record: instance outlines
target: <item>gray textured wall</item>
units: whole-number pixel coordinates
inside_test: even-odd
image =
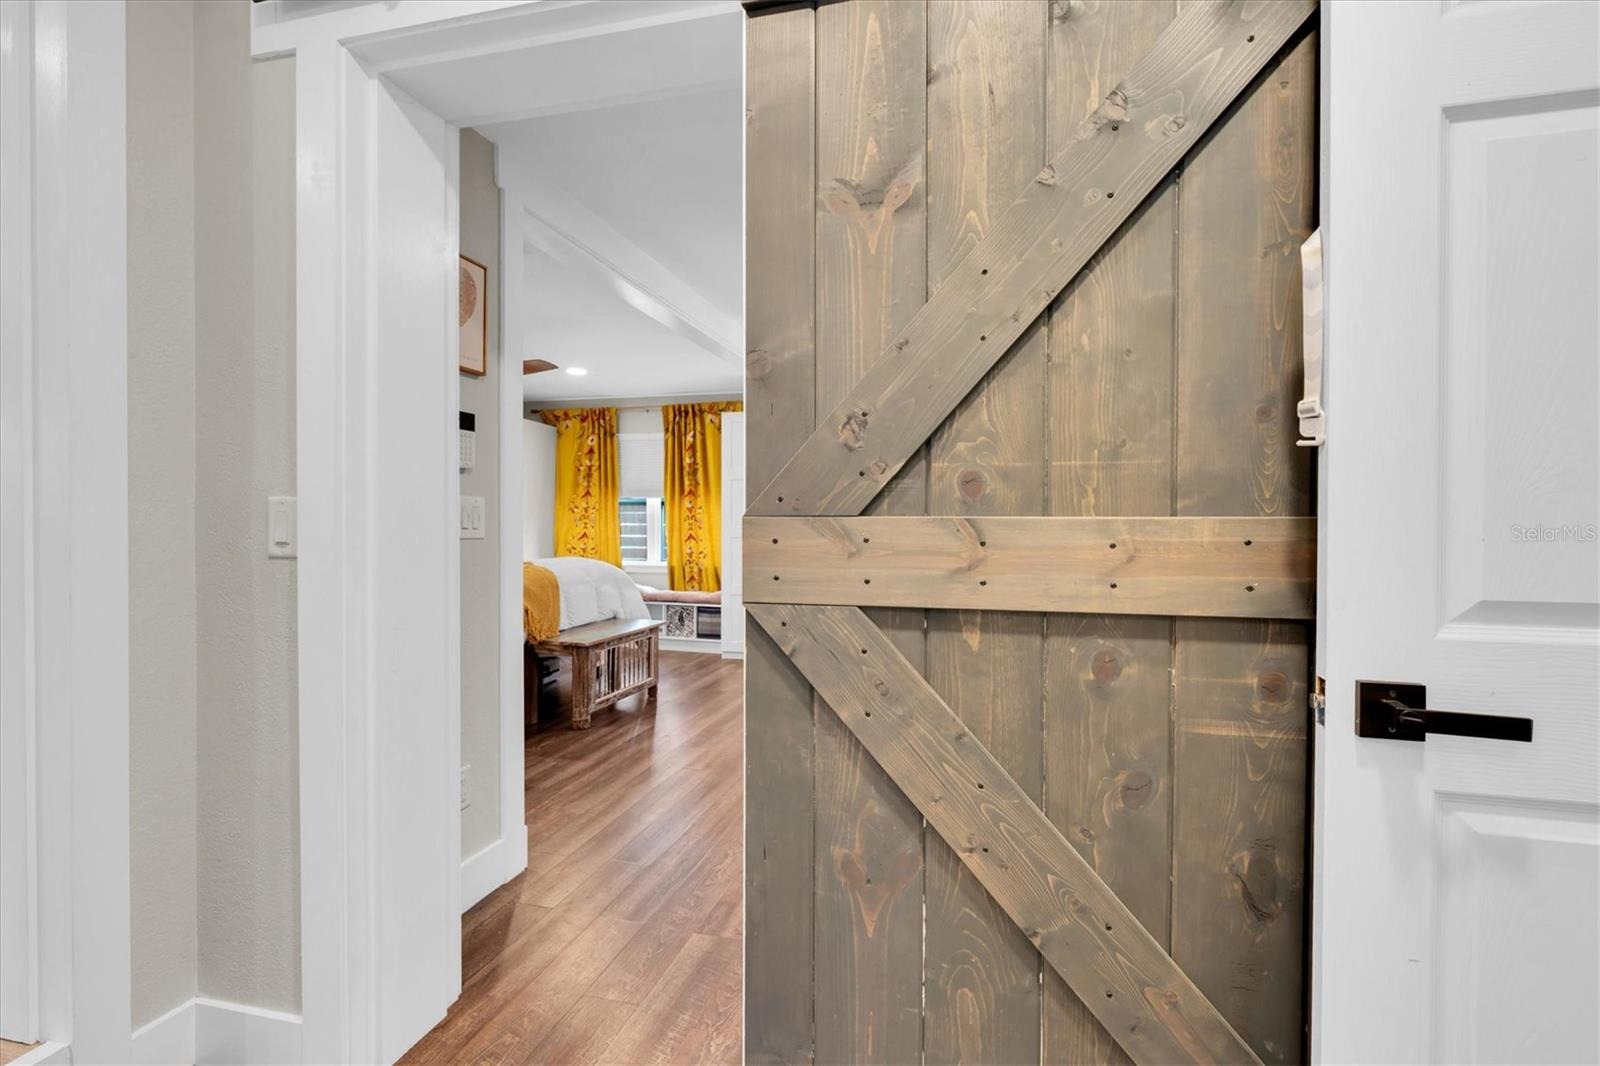
[[[295,563],[265,556],[265,497],[294,492],[293,62],[249,60],[249,5],[138,0],[128,8],[130,636],[130,785],[133,1021],[142,1025],[197,994],[269,1008],[299,1009],[298,855],[295,762]]]
[[[461,761],[468,771],[465,797],[470,803],[462,813],[462,858],[467,859],[499,838],[499,539],[500,323],[500,199],[494,180],[494,146],[475,130],[462,130],[460,144],[459,216],[461,253],[487,266],[488,373],[482,377],[460,375],[460,408],[476,415],[476,467],[461,474],[461,494],[485,497],[486,538],[461,541]]]
[[[252,64],[249,57],[249,4],[198,3],[196,7],[196,221],[198,693],[199,988],[202,995],[273,1009],[299,1010],[298,825],[296,762],[296,563],[265,557],[265,498],[295,492],[294,301],[294,70],[291,59]]]
[[[134,1025],[143,1024],[195,996],[197,987],[196,872],[196,513],[195,290],[194,13],[192,5],[138,2],[127,9],[128,415],[130,618],[130,809],[132,1012]]]

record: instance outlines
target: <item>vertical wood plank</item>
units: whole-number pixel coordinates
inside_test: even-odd
[[[805,7],[757,14],[747,24],[747,354],[746,399],[750,446],[747,462],[753,492],[767,481],[813,428],[815,168],[814,11]],[[790,661],[756,626],[747,633],[745,678],[746,780],[754,785],[746,791],[745,888],[745,1061],[752,1063],[801,1063],[813,1060],[813,898],[815,798],[814,792],[812,691]]]
[[[835,406],[926,298],[924,135],[927,20],[923,1],[861,0],[820,6],[816,12],[816,336],[815,411]],[[815,965],[816,1058],[820,1062],[915,1062],[921,1055],[921,980],[923,865],[921,816],[829,709],[818,706],[814,712],[816,776]],[[927,463],[910,461],[874,503],[869,513],[923,513]],[[901,652],[919,669],[924,661],[923,611],[890,610],[869,612]]]
[[[815,12],[809,7],[762,12],[747,19],[746,116],[746,369],[745,398],[749,446],[747,450],[747,499],[754,497],[814,429],[815,325],[813,312],[815,209]]]
[[[1310,509],[1309,453],[1295,447],[1300,342],[1298,248],[1314,226],[1316,42],[1307,34],[1274,64],[1191,157],[1180,183],[1176,513],[1300,515]],[[1265,1062],[1299,1061],[1302,1051],[1302,932],[1307,738],[1306,717],[1307,629],[1300,624],[1185,618],[1176,624],[1172,954]]]
[[[1171,513],[1173,417],[1173,253],[1176,195],[1170,181],[1158,189],[1055,303],[1049,315],[1050,513],[1065,515],[1162,515]],[[1169,944],[1171,619],[1051,614],[1045,636],[1045,812],[1155,938]],[[1176,14],[1172,0],[1052,2],[1049,34],[1050,148],[1064,143],[1144,53]],[[1056,973],[1045,971],[1044,1059],[1051,1062],[1128,1062],[1127,1057]]]
[[[928,11],[928,264],[930,293],[1045,163],[1044,42],[1047,8],[1031,0],[980,3],[934,0]],[[935,830],[925,832],[926,889],[924,1059],[928,1062],[1037,1062],[1040,1056],[1040,955]],[[1042,323],[1024,335],[933,436],[929,451],[929,508],[940,514],[1038,514],[1044,511],[1046,335]],[[929,682],[1037,803],[1042,800],[1041,708],[1043,617],[1031,613],[929,612],[927,640]]]

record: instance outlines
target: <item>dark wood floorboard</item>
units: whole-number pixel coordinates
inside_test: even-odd
[[[530,868],[463,914],[463,993],[444,1020],[404,1057],[406,1063],[737,1063],[741,1049],[742,781],[742,664],[712,655],[663,652],[659,701],[650,705],[633,696],[614,709],[597,712],[589,731],[569,730],[570,691],[563,673],[556,683],[560,709],[526,734],[526,793]]]

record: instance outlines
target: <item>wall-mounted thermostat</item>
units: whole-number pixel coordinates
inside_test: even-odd
[[[463,470],[473,469],[475,465],[475,415],[470,412],[460,411],[459,418],[460,441],[459,446],[459,468]]]

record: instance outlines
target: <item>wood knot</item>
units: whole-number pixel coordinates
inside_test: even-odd
[[[754,349],[747,352],[746,363],[748,376],[753,379],[763,379],[770,373],[773,363],[772,356],[764,349]]]
[[[1254,840],[1248,849],[1234,854],[1228,866],[1249,922],[1256,925],[1263,925],[1276,921],[1283,913],[1283,903],[1279,896],[1280,885],[1274,845],[1270,841]]]
[[[867,417],[863,412],[852,411],[846,417],[840,427],[839,434],[840,440],[846,448],[852,451],[859,450],[864,444],[864,438],[868,422]]]
[[[1254,412],[1258,423],[1266,424],[1272,422],[1276,419],[1277,411],[1277,404],[1269,402],[1259,404]]]
[[[1046,165],[1039,173],[1036,177],[1035,181],[1040,184],[1048,186],[1054,186],[1057,181],[1057,175],[1054,167],[1050,165]]]
[[[1090,666],[1092,675],[1095,681],[1103,685],[1115,681],[1120,675],[1123,668],[1118,656],[1110,648],[1102,648],[1092,657]]]
[[[1096,114],[1099,125],[1114,122],[1119,123],[1127,118],[1128,112],[1128,97],[1124,89],[1119,86],[1107,94]]]
[[[1083,0],[1051,0],[1049,8],[1049,17],[1052,22],[1059,23],[1064,23],[1078,16],[1083,11]]]
[[[1259,697],[1264,703],[1281,704],[1289,700],[1291,687],[1285,674],[1278,671],[1270,671],[1259,675],[1257,689]]]
[[[1186,125],[1186,120],[1184,116],[1180,115],[1176,115],[1168,118],[1163,127],[1164,131],[1169,135],[1173,135],[1182,131]]]
[[[1156,783],[1151,774],[1143,770],[1133,770],[1120,773],[1118,781],[1118,803],[1125,810],[1136,810],[1150,803],[1157,792]]]
[[[958,489],[962,497],[970,501],[975,501],[982,497],[987,491],[988,485],[986,476],[980,471],[969,468],[959,473],[957,481]]]

